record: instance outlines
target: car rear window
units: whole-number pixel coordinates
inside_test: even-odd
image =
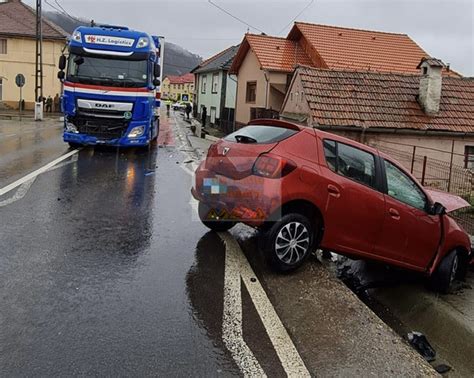
[[[298,132],[297,130],[290,129],[279,127],[271,126],[267,126],[251,125],[243,128],[225,137],[225,140],[233,142],[246,143],[267,144],[276,143],[290,137]]]

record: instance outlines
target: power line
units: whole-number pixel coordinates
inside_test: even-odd
[[[54,2],[58,5],[56,6],[48,1],[49,0],[45,0],[46,4],[47,4],[53,9],[59,13],[64,15],[71,19],[72,20],[77,22],[84,23],[84,21],[78,19],[70,15],[61,5],[57,0],[54,0]]]
[[[238,21],[244,24],[250,28],[254,29],[264,34],[266,34],[265,32],[258,28],[251,25],[245,21],[238,17],[234,15],[220,6],[216,4],[211,0],[208,0],[208,4],[209,3],[217,8],[226,14]]]
[[[315,0],[311,0],[310,3],[305,6],[290,22],[283,28],[282,29],[278,34],[279,35],[284,31],[304,12],[311,7]]]

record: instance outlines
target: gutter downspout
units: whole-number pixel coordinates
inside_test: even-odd
[[[267,77],[268,71],[265,70],[263,71],[266,83],[265,94],[265,109],[268,109],[268,104],[269,80],[268,75]]]

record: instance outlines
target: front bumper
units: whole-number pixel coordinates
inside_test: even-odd
[[[72,143],[76,143],[82,145],[96,146],[99,145],[105,146],[124,147],[140,147],[149,146],[150,140],[147,136],[143,136],[138,138],[128,138],[126,135],[120,138],[112,139],[103,139],[93,136],[82,134],[64,132],[63,137],[64,142]]]

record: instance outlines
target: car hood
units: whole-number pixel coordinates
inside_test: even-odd
[[[429,188],[424,188],[430,196],[434,202],[438,202],[445,207],[447,212],[452,212],[461,208],[470,207],[469,203],[459,196],[454,194],[441,191]]]

